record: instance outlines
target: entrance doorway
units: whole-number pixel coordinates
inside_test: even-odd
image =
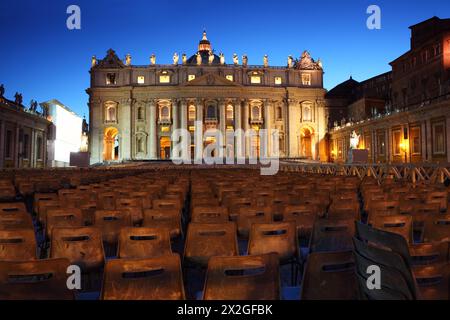
[[[104,138],[103,159],[105,161],[119,160],[119,143],[118,134],[119,132],[117,128],[111,127],[105,129]]]
[[[171,158],[171,142],[170,137],[161,137],[160,140],[160,157],[162,160],[166,160]]]
[[[312,133],[310,129],[308,128],[304,128],[301,133],[301,146],[302,156],[308,158],[308,159],[312,159]]]

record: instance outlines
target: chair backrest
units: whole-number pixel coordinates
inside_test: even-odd
[[[376,261],[370,260],[358,252],[354,252],[354,256],[356,264],[356,273],[359,284],[360,292],[369,300],[413,300],[415,297],[402,273],[395,268],[386,266]],[[381,288],[373,290],[368,287],[369,278],[372,274],[371,268],[376,267],[380,268],[381,277]]]
[[[209,260],[205,283],[204,294],[204,300],[280,300],[280,288],[279,259],[277,253],[269,253],[271,254],[247,256],[225,257],[213,257]]]
[[[354,219],[320,219],[315,222],[310,243],[310,251],[313,252],[340,251],[347,251],[353,249],[353,244],[352,239],[355,235],[355,224]]]
[[[36,259],[36,251],[37,249],[35,235],[33,229],[25,229],[21,230],[0,230],[0,261],[21,261],[32,260]]]
[[[79,266],[83,271],[97,270],[103,267],[105,259],[101,230],[96,227],[87,227],[65,228],[57,227],[52,229],[50,253],[50,258],[65,258],[69,260],[71,264]]]
[[[411,266],[411,260],[408,243],[405,237],[399,234],[386,231],[374,228],[366,224],[359,222],[355,222],[356,228],[356,234],[357,238],[365,242],[371,243],[377,246],[382,247],[388,248],[393,251],[400,255],[405,261],[408,266]]]
[[[369,223],[374,228],[398,234],[402,236],[406,239],[407,243],[413,243],[413,234],[412,221],[412,217],[408,215],[394,215],[390,216],[377,216],[370,218]]]
[[[0,262],[0,300],[68,300],[74,298],[73,291],[69,290],[67,286],[67,272],[70,262],[66,259],[51,259],[47,260],[36,260],[24,262]]]
[[[239,237],[240,236],[244,238],[248,238],[251,228],[252,224],[257,223],[271,223],[273,219],[272,214],[272,206],[258,207],[253,206],[251,207],[242,207],[239,212],[237,219],[237,225]]]
[[[361,275],[367,275],[367,267],[370,265],[375,265],[380,267],[386,268],[386,277],[390,270],[392,285],[390,285],[388,281],[384,281],[384,285],[392,290],[396,290],[401,291],[408,298],[408,291],[414,299],[417,298],[417,292],[415,280],[410,266],[401,255],[394,251],[389,250],[366,243],[355,237],[354,242],[355,252],[367,260],[367,261],[360,260],[356,254],[355,257],[357,260],[357,264],[365,263],[369,261],[367,265],[362,265],[363,267],[358,266],[358,270]],[[404,281],[407,287],[400,285],[400,281]],[[397,277],[400,273],[401,277]]]
[[[21,211],[15,211],[12,213],[4,214],[0,213],[0,230],[10,230],[25,229],[34,230],[33,222],[31,217],[28,213]]]
[[[290,206],[285,206],[283,214],[282,221],[295,221],[297,228],[301,234],[305,233],[309,234],[312,230],[315,222],[318,218],[319,212],[318,208],[314,205],[294,205]]]
[[[192,212],[191,221],[195,223],[224,223],[229,221],[228,210],[226,207],[214,206],[194,206]]]
[[[274,252],[278,253],[280,260],[284,262],[298,257],[298,245],[297,228],[294,221],[289,221],[285,222],[264,224],[260,224],[256,223],[252,224],[248,246],[248,255],[259,255]]]
[[[121,227],[128,227],[132,226],[131,218],[129,212],[125,211],[111,210],[98,210],[95,212],[94,225],[100,228],[102,232],[103,237],[103,241],[108,243],[113,244],[117,243]]]
[[[350,218],[356,220],[360,219],[360,206],[358,200],[346,199],[344,200],[334,200],[331,204],[328,210],[328,218],[345,219]]]
[[[441,263],[439,264],[433,264],[425,266],[414,267],[414,275],[416,280],[417,286],[420,292],[420,299],[423,300],[442,300],[442,301],[450,299],[450,268],[448,263]]]
[[[68,208],[64,209],[49,209],[47,212],[45,227],[46,225],[46,235],[50,240],[52,229],[56,227],[80,227],[84,226],[84,222],[81,210],[73,208]]]
[[[160,228],[129,228],[122,228],[119,235],[118,258],[152,258],[164,255],[170,255],[172,254],[170,238],[170,233],[168,229]]]
[[[400,208],[399,201],[372,201],[368,209],[369,218],[371,219],[377,217],[375,216],[397,215],[400,213],[399,210]]]
[[[9,213],[25,212],[26,214],[27,210],[24,203],[22,202],[9,202],[7,203],[0,203],[0,215],[11,214]]]
[[[185,246],[185,259],[189,262],[203,266],[207,266],[209,258],[213,256],[233,256],[238,255],[237,235],[236,224],[231,222],[220,224],[211,224],[189,223]]]
[[[175,238],[181,235],[181,215],[179,209],[145,209],[144,212],[143,227],[156,228],[167,228],[170,232],[171,238]]]
[[[443,241],[450,241],[450,214],[436,214],[434,215],[428,215],[424,220],[424,234],[423,238],[424,242]]]
[[[142,259],[119,259],[111,260],[106,263],[103,286],[101,296],[102,300],[183,300],[185,298],[180,259],[177,254],[173,254],[154,258]]]
[[[313,253],[308,256],[302,282],[301,300],[356,300],[358,292],[355,264],[352,251],[332,252]]]

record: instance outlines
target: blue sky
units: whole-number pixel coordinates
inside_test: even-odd
[[[55,98],[66,104],[80,115],[88,114],[86,90],[89,86],[89,75],[90,59],[93,54],[102,59],[109,48],[113,48],[122,59],[129,52],[135,64],[148,64],[150,55],[155,52],[158,63],[171,63],[173,52],[193,54],[201,37],[202,30],[206,29],[215,51],[224,53],[229,64],[233,53],[249,55],[249,64],[262,64],[262,56],[268,53],[271,65],[285,65],[288,54],[299,57],[304,50],[309,50],[315,59],[321,58],[325,71],[325,86],[328,90],[351,76],[360,81],[390,70],[388,63],[408,50],[410,38],[409,26],[436,15],[442,18],[450,18],[450,1],[436,0],[421,1],[413,0],[370,0],[323,1],[247,0],[187,0],[183,1],[83,0],[19,0],[11,1],[1,0],[0,5],[0,83],[4,83],[7,97],[11,99],[16,91],[22,92],[26,105],[33,98],[40,102]],[[372,3],[381,7],[382,30],[370,30],[366,28],[366,9]],[[66,9],[71,3],[81,7],[81,30],[67,30],[66,25]]]

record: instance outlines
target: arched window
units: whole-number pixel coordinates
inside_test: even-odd
[[[228,105],[226,108],[226,116],[227,120],[233,120],[234,118],[234,107],[232,105]]]
[[[308,122],[312,121],[311,106],[309,105],[303,105],[302,110],[302,115],[303,121],[308,121]]]
[[[281,120],[283,118],[282,115],[282,109],[279,105],[276,109],[276,118],[277,120]]]
[[[160,109],[160,119],[163,120],[170,120],[170,110],[168,106],[162,106]]]
[[[218,118],[216,116],[216,107],[212,105],[209,105],[207,108],[207,118],[210,119],[214,119]]]
[[[116,122],[117,120],[117,104],[113,102],[109,102],[105,103],[105,114],[106,122]]]
[[[196,107],[194,105],[190,105],[188,111],[188,120],[191,121],[195,121],[196,117]]]
[[[138,110],[137,114],[138,120],[144,120],[145,116],[144,115],[144,109],[143,107],[139,107]]]
[[[261,108],[258,106],[253,106],[251,110],[253,111],[251,113],[252,119],[256,120],[261,118]]]

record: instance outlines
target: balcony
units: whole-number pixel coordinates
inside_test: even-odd
[[[216,118],[205,118],[205,124],[208,125],[217,125],[218,123],[218,119]]]
[[[171,125],[172,123],[172,119],[168,118],[161,118],[158,120],[158,124],[161,125]]]
[[[261,117],[257,117],[259,118],[251,118],[250,120],[250,124],[255,125],[260,125],[264,124],[264,119]]]

